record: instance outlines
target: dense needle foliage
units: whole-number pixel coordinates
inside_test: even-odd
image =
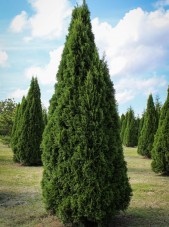
[[[155,133],[156,133],[158,124],[157,123],[157,115],[152,95],[150,94],[148,99],[147,104],[146,112],[144,118],[144,122],[139,139],[138,146],[138,152],[139,154],[149,158],[151,158],[151,152],[153,145]]]
[[[41,152],[40,146],[42,139],[42,134],[44,129],[44,125],[45,123],[43,117],[41,102],[40,95],[40,89],[38,83],[37,78],[32,78],[29,91],[27,97],[23,99],[21,105],[18,110],[15,121],[13,132],[12,143],[12,147],[14,154],[14,160],[24,165],[37,165],[41,164],[41,156],[42,150]]]
[[[127,175],[127,171],[126,164],[124,160],[122,146],[120,136],[120,127],[115,98],[115,92],[109,74],[108,68],[104,60],[100,60],[95,44],[90,21],[90,14],[87,6],[84,0],[83,5],[74,9],[72,14],[72,18],[62,57],[57,75],[57,87],[55,87],[55,93],[51,101],[50,113],[43,137],[43,161],[44,169],[42,183],[43,196],[46,208],[54,213],[65,223],[72,223],[78,226],[81,222],[85,226],[105,226],[109,221],[118,211],[127,209],[130,201],[131,190]]]
[[[161,173],[164,174],[169,175],[169,87],[168,89],[168,95],[166,100],[161,110],[158,128],[157,133],[156,133],[153,145],[152,154],[152,160],[153,158],[152,165],[152,170],[157,173]]]

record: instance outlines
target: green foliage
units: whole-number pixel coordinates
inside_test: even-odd
[[[126,129],[126,116],[123,114],[122,113],[120,120],[120,133],[121,141],[123,142],[125,127]]]
[[[169,172],[169,88],[168,90],[168,95],[166,100],[161,110],[159,125],[155,138],[152,151],[152,160],[153,158],[152,165],[152,170],[157,173],[167,174],[168,176]]]
[[[160,116],[162,105],[160,101],[159,102],[160,99],[158,95],[157,94],[155,101],[155,105],[157,120],[157,127],[158,129],[158,125],[160,117]]]
[[[95,226],[99,225],[106,226],[104,221],[108,220],[120,210],[125,210],[129,205],[131,193],[131,188],[128,181],[126,164],[124,160],[122,146],[120,138],[120,128],[113,86],[111,82],[107,65],[104,60],[99,60],[98,52],[94,42],[94,36],[91,30],[90,14],[86,4],[74,9],[72,15],[72,19],[62,56],[57,76],[57,88],[51,102],[52,109],[49,115],[48,122],[43,135],[43,161],[44,169],[42,183],[42,188],[44,200],[47,209],[53,212],[65,223],[69,223],[78,224],[82,223],[86,226]]]
[[[140,119],[138,133],[138,140],[139,140],[141,133],[144,123],[145,114],[145,110],[142,114],[141,118]]]
[[[124,129],[125,127],[123,134],[124,132],[123,139],[123,144],[128,147],[133,147],[137,146],[138,140],[138,124],[136,119],[134,113],[133,109],[130,107],[126,114],[126,119],[124,125]]]
[[[157,117],[156,110],[154,104],[152,95],[150,93],[147,103],[147,107],[146,112],[144,118],[144,122],[139,139],[138,146],[138,152],[139,154],[149,158],[151,158],[151,151],[153,146],[154,138],[155,134],[157,130]]]
[[[27,101],[25,97],[23,96],[21,103],[22,104],[18,104],[17,107],[14,123],[12,130],[11,141],[11,147],[13,151],[14,155],[13,156],[13,160],[16,162],[20,162],[20,150],[18,146],[19,144],[19,139],[21,135],[22,131],[21,132],[21,127],[24,115],[25,109],[26,109]]]
[[[15,115],[16,108],[16,104],[14,100],[12,99],[7,99],[4,101],[0,101],[0,134],[2,141],[3,142],[9,144],[10,144],[10,139],[12,131],[13,124]]]
[[[42,110],[43,123],[44,127],[43,125],[44,129],[47,124],[48,114],[47,115],[47,110],[43,105]]]
[[[14,125],[12,143],[12,147],[14,154],[14,160],[19,162],[24,165],[37,165],[41,164],[41,151],[40,146],[42,138],[42,134],[44,129],[44,125],[40,95],[40,91],[37,79],[33,77],[31,83],[27,98],[23,98],[21,105],[18,112],[16,116],[16,122]]]

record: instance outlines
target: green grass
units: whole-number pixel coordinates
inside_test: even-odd
[[[24,167],[12,162],[12,154],[11,149],[5,146],[0,143],[0,227],[12,227],[21,226],[26,227],[30,226],[41,227],[60,227],[62,226],[58,221],[56,217],[51,216],[46,213],[42,199],[40,183],[42,176],[42,167]],[[128,172],[133,191],[133,195],[129,209],[124,213],[119,214],[113,221],[112,226],[122,227],[129,226],[129,227],[136,226],[142,226],[146,227],[150,226],[154,227],[158,226],[167,227],[169,226],[169,177],[164,177],[156,174],[151,171],[151,160],[145,159],[137,154],[136,148],[125,148],[124,151],[126,160],[128,164]]]

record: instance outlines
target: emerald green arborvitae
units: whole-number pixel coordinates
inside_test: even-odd
[[[21,133],[19,137],[18,145],[19,155],[19,160],[21,164],[26,165],[37,165],[41,164],[41,151],[40,146],[42,139],[42,135],[44,128],[42,109],[40,95],[40,89],[38,83],[37,78],[32,78],[30,88],[27,97],[27,104],[22,118],[21,123],[20,129]]]
[[[162,105],[159,100],[160,100],[159,96],[157,94],[155,101],[155,106],[157,118],[157,129],[158,127],[160,116]]]
[[[11,147],[13,151],[14,154],[13,159],[13,160],[17,162],[18,161],[17,156],[17,143],[18,139],[17,141],[18,137],[17,138],[18,130],[18,126],[19,126],[18,122],[20,118],[19,110],[20,112],[20,105],[21,107],[20,102],[17,106],[16,112],[15,115],[14,123],[12,128],[11,141]]]
[[[123,142],[124,133],[126,125],[126,118],[124,114],[122,114],[120,120],[120,133],[121,141]]]
[[[155,134],[157,130],[157,116],[154,104],[152,95],[150,94],[147,102],[147,106],[145,115],[144,120],[143,129],[142,127],[141,133],[139,138],[138,147],[138,154],[139,154],[146,157],[151,158],[151,151],[153,146],[154,138]]]
[[[130,107],[126,114],[126,123],[125,123],[126,125],[123,138],[123,144],[128,147],[133,147],[137,146],[138,140],[138,132],[137,121],[136,121],[133,109]]]
[[[55,89],[55,108],[52,108],[45,131],[43,135],[43,153],[42,157],[44,168],[42,183],[42,188],[44,200],[47,209],[55,213],[60,220],[64,223],[72,223],[78,225],[82,223],[85,226],[106,226],[106,224],[118,211],[126,209],[129,205],[131,194],[131,189],[127,175],[127,171],[126,164],[124,160],[122,146],[120,136],[120,127],[113,85],[110,79],[108,68],[104,60],[100,60],[94,40],[94,36],[91,29],[90,14],[85,1],[82,6],[78,7],[73,10],[72,19],[62,56],[57,76],[57,89]]]
[[[168,90],[168,95],[166,100],[161,110],[158,129],[156,133],[152,151],[152,160],[153,158],[152,165],[152,169],[154,172],[164,174],[169,175],[169,87]]]
[[[138,133],[138,140],[139,140],[141,133],[144,123],[145,113],[145,112],[144,110],[140,119]]]
[[[21,135],[22,131],[21,127],[24,115],[24,113],[26,109],[27,101],[25,97],[23,96],[22,100],[20,105],[18,105],[16,117],[15,116],[15,121],[14,126],[12,131],[11,146],[12,149],[14,154],[13,159],[16,162],[20,162],[20,154],[19,143],[19,139]]]

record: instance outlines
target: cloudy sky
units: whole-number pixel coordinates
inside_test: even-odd
[[[125,112],[129,106],[132,106],[137,114],[141,113],[146,105],[147,96],[152,92],[154,96],[159,95],[162,104],[166,97],[169,80],[169,0],[117,0],[86,0],[91,12],[91,19],[97,47],[101,56],[105,53],[109,67],[111,78],[114,84],[120,113]],[[61,56],[73,7],[82,2],[78,0],[1,0],[0,9],[0,101],[9,98],[13,98],[18,102],[27,92],[30,82],[32,76],[37,76],[41,90],[42,100],[43,104],[47,106],[54,91],[55,77]]]

